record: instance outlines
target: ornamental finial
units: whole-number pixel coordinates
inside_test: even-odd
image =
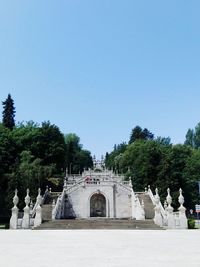
[[[18,206],[17,205],[19,201],[18,195],[16,194],[18,194],[18,190],[16,188],[15,190],[15,194],[13,198],[13,202],[14,206]]]

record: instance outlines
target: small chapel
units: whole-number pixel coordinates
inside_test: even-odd
[[[187,219],[185,214],[184,199],[181,188],[179,192],[179,199],[180,207],[176,213],[172,206],[172,198],[170,194],[170,189],[167,190],[167,196],[164,204],[161,203],[157,188],[154,195],[149,185],[143,192],[135,192],[132,183],[131,178],[127,181],[124,176],[107,169],[106,168],[103,160],[100,161],[94,160],[93,168],[86,170],[80,175],[72,175],[67,172],[64,179],[62,192],[53,192],[48,188],[42,196],[39,188],[37,198],[34,206],[29,195],[29,191],[27,188],[27,194],[25,198],[25,207],[21,218],[17,205],[19,200],[17,194],[17,190],[15,190],[15,195],[13,201],[12,215],[10,221],[10,229],[39,229],[79,229],[88,228],[113,229],[113,227],[117,229],[145,229],[166,228],[175,229],[173,228],[183,229],[187,229]]]

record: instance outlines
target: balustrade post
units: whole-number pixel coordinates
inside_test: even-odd
[[[18,223],[18,209],[17,205],[19,201],[19,199],[17,195],[18,192],[16,188],[15,190],[15,196],[13,197],[13,201],[14,207],[12,209],[12,215],[10,221],[10,229],[17,229]]]
[[[168,187],[167,192],[168,194],[166,200],[168,205],[166,209],[167,211],[167,224],[168,228],[173,229],[175,228],[175,223],[174,214],[173,215],[174,208],[171,206],[172,202],[172,198],[170,194],[170,190]]]
[[[161,214],[160,199],[158,192],[158,191],[157,187],[155,191],[156,192],[155,199],[155,206],[154,210],[155,210],[154,222],[156,225],[163,226],[163,222]]]
[[[25,198],[25,203],[26,205],[24,209],[24,214],[22,222],[22,228],[25,229],[29,229],[30,225],[30,210],[29,206],[30,202],[29,189],[27,189],[27,194]]]
[[[184,202],[184,198],[182,194],[182,189],[180,189],[179,192],[179,196],[178,200],[180,204],[180,206],[178,210],[179,210],[179,216],[180,228],[183,229],[187,229],[188,227],[186,213],[185,214],[186,208],[183,206]]]
[[[55,205],[56,207],[55,199],[53,199],[52,206],[52,220],[55,220]]]
[[[41,205],[42,201],[41,190],[39,187],[38,191],[37,202],[38,204],[36,208],[36,215],[34,221],[34,227],[36,227],[40,225],[41,225],[42,221],[42,210]]]

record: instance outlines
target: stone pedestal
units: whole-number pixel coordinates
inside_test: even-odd
[[[156,203],[156,207],[154,209],[155,211],[154,222],[156,225],[163,226],[163,221],[161,213],[161,208],[158,203],[157,205]]]
[[[156,225],[163,226],[163,222],[161,214],[160,199],[158,192],[158,189],[156,188],[155,202],[155,206],[156,205],[154,209],[155,211],[154,222]]]
[[[12,209],[12,215],[10,221],[10,229],[17,229],[18,221],[18,210],[17,206],[14,206]]]
[[[184,198],[182,194],[182,189],[179,190],[180,196],[179,194],[179,199],[178,199],[180,204],[179,211],[179,218],[180,228],[183,229],[187,229],[188,227],[187,219],[185,211],[186,211],[185,207],[183,206],[184,202]]]
[[[18,225],[18,210],[17,205],[19,201],[19,199],[17,195],[18,192],[16,188],[15,190],[15,196],[13,197],[13,201],[14,207],[12,209],[12,215],[10,221],[10,229],[17,229]]]
[[[25,229],[29,229],[30,225],[30,209],[27,205],[24,209],[24,214],[22,222],[22,228]]]
[[[170,204],[167,208],[167,224],[168,228],[173,229],[175,228],[175,220],[173,212],[173,208]]]
[[[41,225],[42,221],[42,209],[40,205],[38,205],[36,209],[36,215],[34,221],[34,227],[37,227]]]

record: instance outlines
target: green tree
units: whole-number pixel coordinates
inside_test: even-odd
[[[184,144],[191,147],[196,148],[200,148],[200,123],[198,123],[193,131],[193,129],[188,129],[186,136],[186,139]]]
[[[137,140],[153,140],[154,136],[147,128],[142,129],[140,126],[136,126],[132,131],[130,137],[129,144],[130,144],[136,141]]]
[[[4,126],[12,130],[15,125],[15,119],[14,121],[15,114],[15,110],[14,103],[13,99],[12,99],[10,94],[8,94],[8,96],[6,100],[2,102],[3,106],[3,119],[2,121]]]
[[[23,201],[24,197],[26,193],[26,189],[29,188],[31,195],[32,198],[36,198],[38,188],[44,189],[47,183],[48,183],[47,179],[52,176],[55,167],[53,164],[51,165],[46,166],[42,165],[42,160],[38,158],[35,159],[31,152],[27,150],[24,150],[20,155],[20,160],[18,168],[9,176],[8,181],[8,185],[7,194],[6,200],[9,207],[13,206],[12,205],[12,201],[13,193],[15,188],[18,188],[19,192],[20,200],[20,206],[22,209],[24,204]]]
[[[188,207],[193,209],[195,208],[194,205],[199,203],[200,199],[199,193],[198,182],[199,180],[200,182],[200,150],[198,149],[194,149],[196,150],[192,150],[191,156],[187,158],[186,163],[183,174],[184,182],[183,187],[186,205]]]
[[[93,163],[91,153],[88,151],[83,149],[83,147],[80,143],[80,139],[77,135],[73,133],[70,133],[66,135],[65,134],[66,152],[66,165],[70,174],[76,173],[83,173],[81,172],[85,169],[83,168],[88,168],[92,167]]]
[[[155,141],[148,141],[138,140],[133,143],[129,145],[126,150],[123,154],[120,161],[120,166],[124,173],[128,173],[132,178],[134,190],[138,191],[142,190],[143,192],[145,186],[151,185],[153,186],[157,186],[157,178],[163,154],[162,151],[162,145],[161,145]]]
[[[6,192],[8,185],[9,174],[12,172],[13,167],[15,164],[15,144],[13,141],[11,131],[7,128],[0,124],[0,208],[0,215],[4,214],[8,212],[8,210],[6,206]]]
[[[106,153],[105,160],[105,164],[108,169],[112,169],[116,171],[120,172],[122,171],[119,164],[120,158],[122,154],[126,151],[127,145],[124,141],[123,143],[122,143],[118,145],[114,145],[114,148],[112,152],[110,153]]]

